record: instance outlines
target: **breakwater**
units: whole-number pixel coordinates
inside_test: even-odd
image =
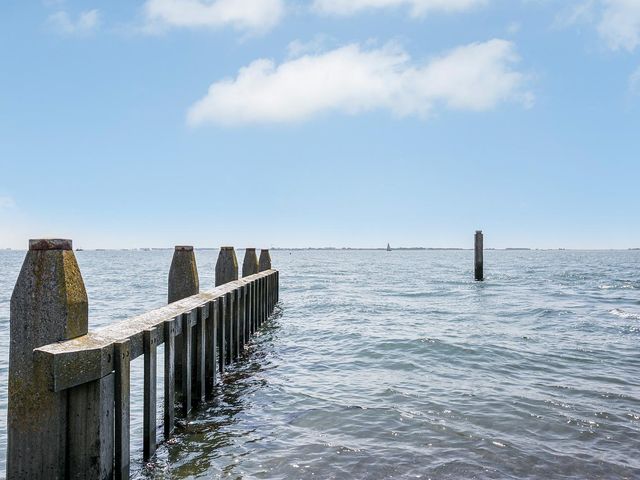
[[[130,461],[130,362],[144,355],[144,400],[143,457],[148,460],[156,451],[157,347],[164,343],[164,437],[172,437],[176,414],[187,417],[194,405],[203,404],[211,396],[218,377],[225,372],[225,366],[239,359],[245,345],[273,311],[279,295],[279,272],[272,269],[269,251],[262,250],[259,261],[253,249],[246,249],[242,278],[239,278],[237,259],[233,247],[222,247],[216,266],[216,288],[201,294],[193,247],[176,246],[169,274],[168,291],[169,305],[94,332],[88,331],[88,302],[84,283],[69,240],[37,240],[31,242],[11,299],[7,469],[7,478],[128,478]]]

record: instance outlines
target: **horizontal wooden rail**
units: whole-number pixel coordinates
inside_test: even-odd
[[[197,311],[201,308],[203,319],[207,319],[209,315],[208,304],[259,280],[271,276],[278,271],[271,269],[221,285],[208,292],[200,293],[138,316],[123,321],[74,339],[47,345],[34,350],[36,364],[51,391],[57,392],[102,378],[114,371],[114,343],[129,340],[130,361],[144,354],[144,335],[146,330],[153,329],[154,340],[158,346],[164,343],[166,321],[175,321],[175,332],[181,332],[183,319],[188,318],[192,327],[197,326]]]

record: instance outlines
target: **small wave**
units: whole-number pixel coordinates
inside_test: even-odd
[[[617,309],[610,310],[609,313],[614,315],[620,318],[627,319],[629,319],[640,320],[640,313],[633,313],[627,312],[621,309],[615,308]]]
[[[618,289],[635,289],[638,287],[637,286],[631,283],[621,283],[617,284],[604,284],[599,286],[599,289],[603,290]]]

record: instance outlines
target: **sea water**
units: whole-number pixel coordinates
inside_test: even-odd
[[[231,367],[216,392],[216,400],[202,407],[179,426],[175,440],[161,445],[153,462],[142,464],[142,357],[132,365],[132,470],[135,478],[409,478],[640,478],[640,251],[485,251],[485,283],[474,282],[472,251],[272,251],[273,265],[281,271],[281,300],[273,317],[251,342],[242,361]],[[172,251],[85,251],[76,253],[89,296],[91,330],[164,305]],[[0,476],[5,470],[9,301],[25,252],[0,251]],[[196,251],[202,291],[212,287],[216,251]],[[162,421],[162,369],[158,368],[158,423]]]

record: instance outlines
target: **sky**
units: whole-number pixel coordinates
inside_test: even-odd
[[[78,248],[170,247],[176,245],[258,247],[391,246],[472,247],[474,230],[483,229],[486,247],[579,248],[640,248],[640,0],[110,0],[6,0],[0,3],[0,248],[26,248],[29,238],[71,238]]]

